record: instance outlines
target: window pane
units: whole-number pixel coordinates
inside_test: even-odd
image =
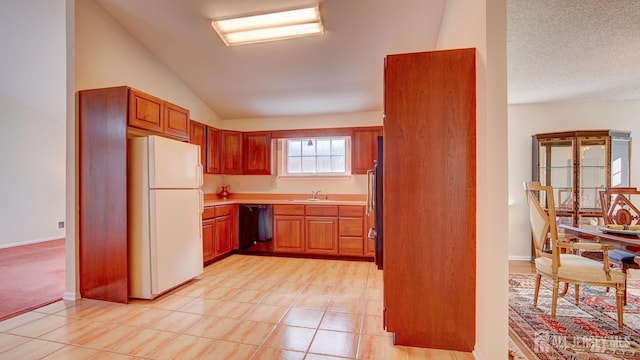
[[[285,164],[283,170],[284,175],[297,175],[342,176],[348,173],[348,154],[346,148],[348,137],[323,137],[321,138],[309,138],[285,139],[284,149],[286,150]]]
[[[301,156],[301,145],[302,141],[300,140],[288,140],[287,142],[288,146],[288,150],[287,151],[289,156]]]
[[[287,162],[287,172],[292,173],[299,173],[302,171],[302,167],[301,158],[299,157],[288,157]]]
[[[316,141],[313,139],[305,139],[303,140],[302,149],[302,155],[305,156],[315,156],[316,152],[315,153],[316,145]],[[311,140],[311,142],[308,141]]]
[[[322,173],[328,173],[332,172],[331,163],[331,157],[329,156],[318,156],[317,159],[317,172]]]
[[[305,173],[312,173],[316,172],[316,158],[314,157],[302,157],[302,172]]]
[[[318,139],[317,142],[317,155],[320,156],[326,156],[331,155],[331,140],[329,139]]]
[[[335,172],[346,172],[345,156],[333,156],[331,157],[332,167],[332,171]]]
[[[346,148],[344,139],[332,139],[331,142],[331,154],[334,155],[345,155],[345,148]]]

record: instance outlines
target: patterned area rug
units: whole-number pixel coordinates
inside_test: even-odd
[[[627,304],[624,309],[624,333],[618,333],[617,329],[615,292],[611,290],[607,293],[603,287],[580,286],[581,297],[579,307],[574,304],[574,287],[572,286],[564,298],[558,298],[556,321],[552,320],[550,316],[552,285],[550,280],[543,277],[537,307],[533,307],[533,297],[535,285],[535,274],[510,274],[509,279],[509,326],[511,339],[521,347],[527,358],[545,360],[549,359],[594,360],[627,359],[640,359],[640,289],[638,281],[629,281],[628,287]]]

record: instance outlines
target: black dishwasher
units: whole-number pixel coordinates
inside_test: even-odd
[[[272,239],[271,231],[272,225],[272,205],[250,204],[241,204],[239,208],[239,248],[242,250],[246,250],[251,248],[254,252],[257,248],[253,246],[261,242],[270,242]],[[260,249],[265,247],[256,247]]]

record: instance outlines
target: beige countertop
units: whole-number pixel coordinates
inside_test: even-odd
[[[366,206],[366,195],[343,195],[345,194],[328,195],[329,200],[310,200],[308,194],[232,194],[226,199],[220,199],[217,194],[205,194],[204,207],[231,204],[292,204],[315,205],[353,205]]]

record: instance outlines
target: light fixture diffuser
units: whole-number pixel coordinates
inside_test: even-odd
[[[313,7],[279,12],[220,20],[214,20],[210,23],[227,46],[279,40],[299,37],[323,34],[324,30],[320,17],[319,6]]]

